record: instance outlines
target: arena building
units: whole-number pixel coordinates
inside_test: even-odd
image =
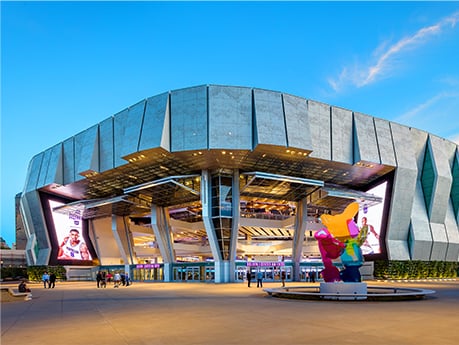
[[[318,272],[321,262],[314,233],[321,228],[320,215],[341,213],[349,203],[357,201],[360,206],[356,222],[368,221],[374,229],[362,250],[368,263],[375,259],[399,260],[459,261],[459,148],[455,143],[423,131],[357,112],[284,93],[256,88],[214,85],[204,85],[166,92],[141,101],[33,157],[30,163],[24,188],[20,200],[20,214],[27,237],[27,261],[29,265],[65,265],[70,276],[92,275],[97,270],[125,270],[138,280],[231,282],[244,279],[246,269],[261,270],[266,280],[278,280],[282,271],[287,272],[287,280],[304,280],[309,272]]]

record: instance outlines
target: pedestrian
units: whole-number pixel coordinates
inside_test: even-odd
[[[101,271],[98,271],[96,275],[97,288],[100,288],[100,284],[102,280],[102,275]]]
[[[104,270],[102,273],[101,271],[101,275],[100,286],[102,288],[106,288],[106,273]]]
[[[125,280],[126,286],[129,286],[131,284],[130,279],[128,272],[126,272],[125,275]]]
[[[53,288],[55,287],[56,277],[55,273],[53,272],[51,272],[50,276],[49,274],[49,279],[48,288]]]
[[[114,275],[114,288],[118,288],[120,284],[121,280],[121,276],[117,271]]]
[[[42,280],[44,285],[44,288],[48,288],[46,287],[48,286],[50,277],[47,271],[45,271],[42,276]]]
[[[263,273],[262,271],[258,271],[257,274],[257,288],[260,287],[262,288]]]
[[[311,271],[310,274],[310,281],[314,283],[315,281],[316,276],[316,272],[315,271]]]
[[[251,287],[251,270],[249,269],[247,269],[246,274],[247,283],[249,288]]]
[[[106,282],[111,283],[112,281],[113,275],[109,272],[107,272],[106,277]]]
[[[284,270],[281,272],[281,276],[282,286],[285,287],[286,272]]]

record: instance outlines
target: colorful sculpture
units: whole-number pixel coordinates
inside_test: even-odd
[[[314,236],[317,240],[323,263],[325,268],[322,272],[322,276],[325,282],[336,282],[341,280],[345,282],[360,282],[361,278],[359,270],[363,263],[363,256],[360,247],[366,239],[366,232],[360,231],[353,219],[359,210],[359,203],[353,202],[347,206],[345,210],[340,214],[334,215],[328,215],[324,214],[320,218],[322,222],[326,227],[316,232]],[[333,260],[339,258],[345,268],[340,272],[333,264]]]

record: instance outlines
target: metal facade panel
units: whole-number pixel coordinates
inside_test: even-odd
[[[411,253],[411,259],[416,260],[429,260],[432,246],[432,239],[428,216],[421,187],[419,181],[418,181],[413,203],[411,218],[411,237],[410,235],[411,241],[410,245]]]
[[[355,134],[354,156],[355,162],[360,162],[358,161],[373,163],[377,164],[381,164],[381,161],[379,153],[375,124],[374,123],[373,117],[359,113],[355,112],[354,114]]]
[[[394,249],[389,246],[391,245],[397,246],[395,252],[401,257],[409,257],[409,253],[401,253],[402,248],[396,241],[406,242],[409,232],[414,196],[417,180],[417,170],[411,135],[407,127],[391,123],[391,127],[395,153],[396,153],[397,167],[395,174],[387,232],[388,244],[392,242],[388,247],[389,259],[395,260],[400,258],[393,257]]]
[[[39,192],[35,190],[23,194],[22,196],[21,203],[26,207],[22,207],[24,211],[23,216],[24,216],[23,220],[29,234],[34,234],[37,242],[36,244],[38,248],[38,254],[36,260],[33,264],[36,265],[48,265],[51,251],[51,245],[40,199]]]
[[[230,149],[252,150],[252,93],[250,88],[219,86],[210,85],[208,89],[209,95],[209,119],[208,123],[209,129],[209,149],[215,149],[223,148]]]
[[[313,151],[310,155],[310,157],[323,159],[327,160],[331,160],[331,119],[330,106],[319,102],[308,100],[308,110],[312,145],[313,147]]]
[[[145,106],[146,101],[142,101],[119,113],[114,116],[114,153],[115,167],[124,165],[128,163],[123,157],[134,153],[138,151],[139,144]]]
[[[446,261],[459,261],[459,227],[457,222],[455,218],[453,206],[451,200],[448,204],[447,211],[445,219],[445,227],[448,240],[448,247],[446,255]]]
[[[353,115],[351,111],[335,107],[331,107],[331,123],[332,133],[331,137],[332,143],[332,160],[343,163],[354,164],[353,151]]]
[[[283,94],[283,101],[286,127],[287,131],[287,138],[288,146],[308,151],[313,151],[308,114],[308,110],[307,101],[302,98],[286,94]]]
[[[422,173],[422,169],[424,164],[426,147],[427,145],[428,134],[425,132],[415,129],[411,128],[411,132],[414,146],[413,147],[416,157],[417,164],[418,170],[418,179],[421,179]]]
[[[393,146],[393,141],[389,121],[384,120],[376,118],[374,118],[376,132],[379,151],[381,162],[381,164],[391,166],[395,166],[397,165],[395,157],[395,154]]]
[[[33,157],[29,164],[28,170],[26,178],[26,184],[25,182],[24,192],[29,192],[35,190],[37,187],[38,180],[40,175],[40,171],[44,155],[44,152],[41,153]]]
[[[47,172],[45,183],[47,185],[54,183],[59,184],[63,184],[63,158],[62,156],[63,152],[62,147],[62,143],[59,143],[51,148],[51,152]]]
[[[392,240],[388,239],[386,240],[386,244],[388,255],[388,259],[391,260],[410,260],[410,256],[409,251],[408,244],[406,240]]]
[[[432,223],[431,224],[432,236],[433,240],[432,251],[430,258],[431,261],[445,261],[448,245],[448,241],[444,224]]]
[[[74,140],[75,146],[75,175],[78,180],[82,178],[80,174],[89,171],[99,172],[99,150],[98,129],[98,125],[95,125],[80,133],[76,135]]]
[[[50,148],[45,151],[44,152],[42,163],[41,165],[36,187],[37,189],[47,185],[47,181],[48,169],[49,168],[52,154],[52,148]]]
[[[422,234],[426,234],[423,229],[428,223],[421,222],[415,219],[411,224],[410,232],[413,238],[418,237],[419,239],[413,239],[410,244],[410,251],[412,260],[416,260],[429,261],[430,255],[432,248],[432,239],[430,238],[430,234],[428,238],[423,238]]]
[[[196,87],[172,91],[171,96],[170,112],[171,120],[171,152],[194,150],[204,150],[208,148],[208,129],[207,106],[207,86]]]
[[[99,124],[99,165],[100,173],[114,168],[114,134],[113,117],[110,117]]]
[[[453,180],[451,192],[451,200],[453,204],[453,209],[455,213],[456,219],[459,225],[459,146],[455,151],[454,155],[454,159],[452,159],[451,165]]]
[[[408,127],[394,123],[390,123],[396,160],[397,162],[397,167],[412,168],[412,169],[416,167],[416,158],[414,148],[414,143],[410,129]]]
[[[255,131],[255,146],[261,144],[274,145],[287,147],[287,142],[283,107],[281,93],[258,89],[253,89],[254,101],[254,107],[255,117],[254,121]]]
[[[74,141],[74,137],[68,139],[63,142],[63,175],[64,185],[69,184],[75,182],[75,158]]]
[[[390,216],[388,227],[388,232],[387,236],[391,239],[402,240],[406,240],[408,237],[408,232],[412,210],[416,181],[416,171],[411,169],[399,168],[396,171],[393,188]]]
[[[447,149],[445,145],[445,140],[439,138],[433,135],[429,135],[433,162],[435,167],[434,171],[436,175],[434,182],[434,191],[432,195],[430,209],[430,222],[443,224],[445,220],[446,212],[450,196],[452,184],[452,176],[448,158],[445,153]]]
[[[164,93],[157,96],[148,98],[147,100],[144,117],[139,146],[139,151],[161,147],[167,150],[170,150],[170,136],[169,132],[170,128],[169,103],[169,93]]]

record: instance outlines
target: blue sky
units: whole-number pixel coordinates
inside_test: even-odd
[[[35,155],[147,97],[171,90],[202,84],[218,84],[254,87],[284,92],[419,128],[459,143],[459,2],[156,2],[13,2],[1,1],[1,236],[11,245],[15,240],[14,196],[23,189],[29,161]]]

